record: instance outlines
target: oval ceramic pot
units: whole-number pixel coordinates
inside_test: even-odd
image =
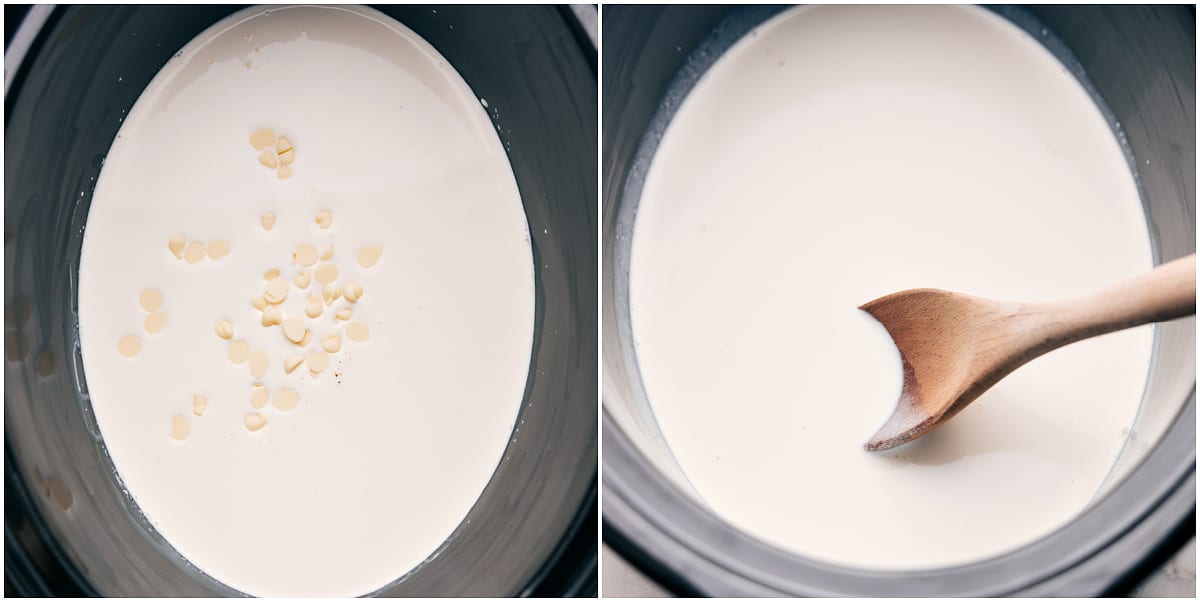
[[[1132,435],[1107,482],[1090,506],[1065,526],[1015,551],[984,561],[936,570],[884,572],[833,565],[775,548],[727,524],[697,500],[675,463],[653,417],[640,379],[629,319],[629,262],[632,227],[644,177],[667,123],[700,76],[740,37],[780,11],[782,7],[605,7],[603,26],[603,318],[604,538],[608,543],[665,586],[682,595],[745,596],[768,595],[799,596],[1097,596],[1124,592],[1194,533],[1195,491],[1195,317],[1156,326],[1153,365]],[[1195,19],[1193,7],[1043,7],[991,9],[1044,43],[1085,86],[1109,119],[1115,136],[1127,136],[1130,164],[1139,181],[1157,263],[1195,252]]]
[[[81,242],[94,183],[124,116],[166,60],[197,34],[237,10],[235,6],[76,6],[32,8],[6,52],[5,209],[5,270],[6,592],[28,595],[205,596],[237,594],[189,564],[153,530],[118,483],[91,413],[77,335],[77,284]],[[515,435],[490,482],[462,524],[429,560],[379,591],[379,595],[442,596],[576,595],[595,591],[597,415],[596,408],[596,115],[597,97],[595,46],[575,11],[553,7],[380,7],[423,37],[454,65],[475,93],[506,109],[498,118],[531,230],[555,233],[532,237],[536,277],[535,332],[519,435]]]

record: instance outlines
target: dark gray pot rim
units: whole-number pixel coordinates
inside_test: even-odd
[[[1134,473],[1107,496],[1056,532],[1008,554],[969,565],[927,571],[883,572],[837,566],[787,553],[731,527],[662,478],[606,413],[603,420],[603,505],[605,541],[668,588],[682,595],[744,596],[755,595],[836,596],[996,596],[1029,595],[1091,597],[1111,595],[1132,586],[1195,533],[1195,395],[1193,390],[1185,407],[1157,447]],[[1179,462],[1179,456],[1191,456],[1191,461]]]
[[[68,596],[98,596],[97,592],[63,551],[38,510],[29,487],[21,475],[10,446],[6,440],[4,462],[6,494],[5,499],[5,595],[14,594],[27,597]],[[558,547],[526,585],[521,595],[532,597],[586,597],[597,595],[597,530],[598,512],[596,474],[593,470],[593,478]],[[51,30],[64,11],[52,5],[32,5],[21,18],[21,24],[5,46],[4,79],[5,115],[7,119],[13,99],[19,95],[26,65],[32,64],[40,51],[46,33]],[[594,6],[572,5],[558,8],[580,48],[585,48],[593,74],[597,69],[597,12]],[[18,518],[26,522],[35,533],[44,556],[30,556],[12,524]]]
[[[942,569],[886,572],[833,565],[786,552],[730,526],[664,478],[605,411],[602,419],[604,541],[663,585],[680,595],[726,596],[1008,596],[1015,595],[1095,597],[1126,591],[1194,535],[1196,489],[1195,468],[1196,410],[1194,385],[1167,432],[1138,468],[1111,491],[1062,528],[1017,550],[984,561]],[[668,100],[655,112],[632,161],[635,166],[621,185],[616,229],[629,229],[647,166],[674,109],[706,69],[745,33],[786,7],[740,7],[718,25],[685,68],[669,86]],[[1033,15],[1010,7],[988,7],[1036,36],[1069,67],[1095,100],[1111,124],[1115,119],[1065,45],[1045,32]],[[605,251],[605,277],[614,271],[609,261],[627,265],[628,243]],[[621,316],[606,312],[605,329],[615,328],[626,341],[630,333]],[[604,238],[606,245],[613,237],[606,220]],[[621,351],[632,351],[623,339]]]

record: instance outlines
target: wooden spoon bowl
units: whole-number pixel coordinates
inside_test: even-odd
[[[860,306],[886,328],[900,352],[903,370],[903,384],[900,398],[892,415],[864,446],[871,451],[887,450],[918,438],[945,422],[1018,367],[1052,350],[1080,340],[1152,322],[1164,321],[1195,314],[1196,263],[1195,254],[1163,264],[1154,270],[1084,298],[1059,302],[1035,304],[1000,302],[937,289],[912,289],[884,296]]]

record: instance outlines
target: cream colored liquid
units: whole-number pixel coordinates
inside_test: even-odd
[[[856,306],[886,293],[914,287],[936,287],[997,299],[1040,301],[1083,294],[1153,266],[1146,225],[1130,170],[1105,120],[1083,89],[1039,43],[985,9],[966,7],[822,7],[793,8],[762,25],[728,51],[692,90],[666,131],[647,177],[635,226],[631,263],[631,314],[639,366],[653,410],[674,456],[703,501],[719,515],[758,538],[803,555],[840,564],[886,569],[930,568],[978,560],[1016,548],[1063,525],[1086,506],[1113,464],[1139,405],[1150,358],[1152,328],[1145,327],[1078,343],[1054,352],[1016,371],[937,432],[888,454],[869,454],[861,446],[890,413],[901,388],[898,354],[884,330]]]
[[[79,310],[82,351],[93,410],[123,485],[160,534],[190,562],[223,583],[248,594],[344,596],[370,593],[416,567],[440,546],[461,522],[491,477],[507,445],[523,395],[532,344],[534,296],[531,250],[521,200],[504,150],[483,108],[458,74],[425,40],[374,10],[349,7],[279,7],[241,11],[204,32],[163,68],[132,109],[106,159],[89,214],[81,260]],[[307,295],[322,288],[315,280],[306,291],[293,285],[281,312],[301,316],[317,340],[339,332],[344,338],[325,372],[284,371],[284,357],[298,351],[277,326],[264,327],[251,299],[264,293],[264,272],[277,267],[288,281],[302,269],[290,256],[302,242],[323,250],[332,244],[340,284],[358,280],[365,293],[355,304],[341,298],[315,319],[304,316]],[[284,180],[260,164],[247,138],[262,126],[286,135],[295,145],[294,175]],[[269,355],[270,364],[261,379],[227,357],[231,344],[213,331],[222,318],[230,321],[236,338]],[[168,238],[228,241],[230,255],[192,265],[170,254]],[[161,290],[168,322],[161,334],[146,334],[138,295],[145,287]],[[253,408],[249,401],[254,380],[272,392],[289,386],[301,397],[295,409]],[[352,341],[334,311],[347,306],[370,331],[366,342]],[[142,338],[141,352],[131,359],[118,354],[117,339],[132,334]],[[360,247],[382,244],[383,257],[370,269],[357,262]],[[182,415],[191,426],[184,441],[172,439],[172,419]],[[191,413],[193,394],[204,394],[209,404],[200,417]],[[266,426],[252,433],[243,423],[249,414],[265,416]],[[314,222],[323,208],[333,215],[328,229]],[[277,219],[269,232],[260,221],[270,211]]]

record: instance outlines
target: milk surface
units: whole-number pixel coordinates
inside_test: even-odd
[[[1062,526],[1087,506],[1121,449],[1143,393],[1151,352],[1151,326],[1091,339],[1056,351],[1020,368],[938,431],[889,453],[869,454],[861,446],[889,415],[902,387],[899,355],[883,327],[856,306],[888,293],[914,287],[936,287],[1000,300],[1043,301],[1078,296],[1153,267],[1147,227],[1134,180],[1120,147],[1093,101],[1060,63],[1029,36],[984,8],[944,6],[817,6],[789,9],[739,40],[700,80],[669,124],[646,179],[635,225],[630,270],[631,317],[638,363],[650,403],[674,456],[703,501],[725,520],[761,539],[801,555],[838,564],[889,570],[939,567],[975,561],[1014,549]]]
[[[94,413],[120,480],[157,531],[192,564],[236,590],[253,595],[345,596],[371,593],[417,566],[446,541],[476,501],[502,457],[517,416],[529,366],[533,330],[534,278],[527,223],[507,156],[480,102],[450,64],[412,31],[374,10],[351,7],[247,8],[203,32],[163,68],[133,107],[106,159],[90,210],[81,258],[79,312],[82,353]],[[251,299],[264,293],[264,272],[276,267],[288,282],[303,269],[291,255],[304,242],[323,252],[331,245],[341,284],[356,279],[365,291],[355,304],[341,298],[311,320],[303,315],[308,294],[322,291],[316,280],[306,291],[293,285],[281,312],[302,317],[316,340],[341,332],[343,345],[323,372],[285,371],[283,358],[299,349],[276,326],[264,327]],[[262,127],[287,136],[296,148],[289,179],[260,164],[247,136]],[[217,336],[213,325],[227,318],[238,338],[271,358],[261,379],[227,357],[232,341]],[[176,233],[192,240],[225,240],[230,255],[191,264],[172,255],[167,240]],[[293,411],[251,407],[251,384],[259,380],[272,393],[289,385],[301,398]],[[168,324],[160,334],[145,333],[138,293],[148,287],[161,291]],[[334,311],[347,306],[371,332],[366,342],[353,342]],[[382,258],[370,269],[357,263],[357,252],[367,245],[383,245]],[[141,336],[141,352],[131,359],[118,354],[117,340],[126,335]],[[186,416],[191,432],[182,442],[172,438],[172,418]],[[266,425],[253,433],[243,423],[252,412],[266,417]],[[208,398],[203,415],[191,413],[195,394]],[[328,229],[314,222],[323,208],[333,215]],[[260,220],[269,211],[277,217],[269,232]]]

